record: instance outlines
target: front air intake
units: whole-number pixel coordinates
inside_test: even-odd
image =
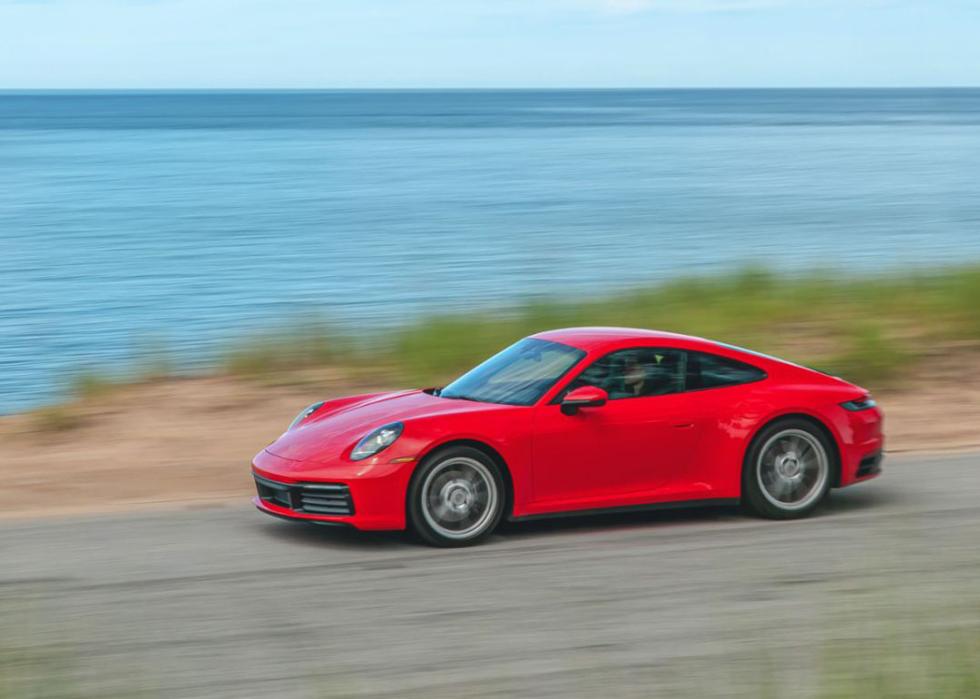
[[[349,516],[354,514],[354,507],[348,486],[341,484],[313,483],[282,483],[254,475],[259,498],[267,503],[302,513],[337,516]]]

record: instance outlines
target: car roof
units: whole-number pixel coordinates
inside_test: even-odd
[[[812,381],[848,384],[845,380],[772,356],[722,342],[694,336],[662,331],[621,327],[575,327],[540,332],[530,337],[557,342],[578,348],[590,354],[599,354],[631,347],[667,347],[706,352],[735,359],[769,372],[804,372]]]
[[[620,327],[579,327],[558,329],[537,333],[531,337],[565,344],[588,351],[600,350],[612,346],[632,342],[642,345],[661,343],[667,346],[691,346],[716,347],[717,343],[698,337],[669,332],[643,329]]]

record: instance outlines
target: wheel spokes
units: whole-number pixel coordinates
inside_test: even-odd
[[[496,484],[490,472],[485,465],[473,459],[457,457],[436,466],[430,473],[423,484],[422,493],[423,514],[430,526],[445,537],[461,539],[471,537],[481,532],[491,521],[497,500]]]
[[[790,429],[777,434],[768,440],[761,451],[758,461],[758,481],[764,495],[769,501],[782,509],[802,509],[820,495],[829,473],[829,462],[825,450],[815,436],[802,429]]]

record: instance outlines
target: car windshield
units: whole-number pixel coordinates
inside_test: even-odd
[[[583,351],[563,344],[534,338],[527,338],[516,343],[487,360],[444,388],[438,395],[445,398],[514,405],[533,405],[569,370],[585,355]]]

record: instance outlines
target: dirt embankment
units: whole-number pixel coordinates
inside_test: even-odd
[[[64,408],[67,413],[54,417],[35,414],[0,417],[0,517],[18,517],[151,507],[192,506],[249,496],[253,490],[248,467],[252,456],[275,438],[302,407],[318,399],[370,390],[368,386],[352,386],[340,377],[327,376],[317,384],[288,387],[268,387],[225,378],[170,380],[126,387],[100,399]],[[953,371],[920,377],[902,389],[877,395],[885,413],[889,452],[933,452],[980,449],[980,362],[966,372],[961,364]]]

